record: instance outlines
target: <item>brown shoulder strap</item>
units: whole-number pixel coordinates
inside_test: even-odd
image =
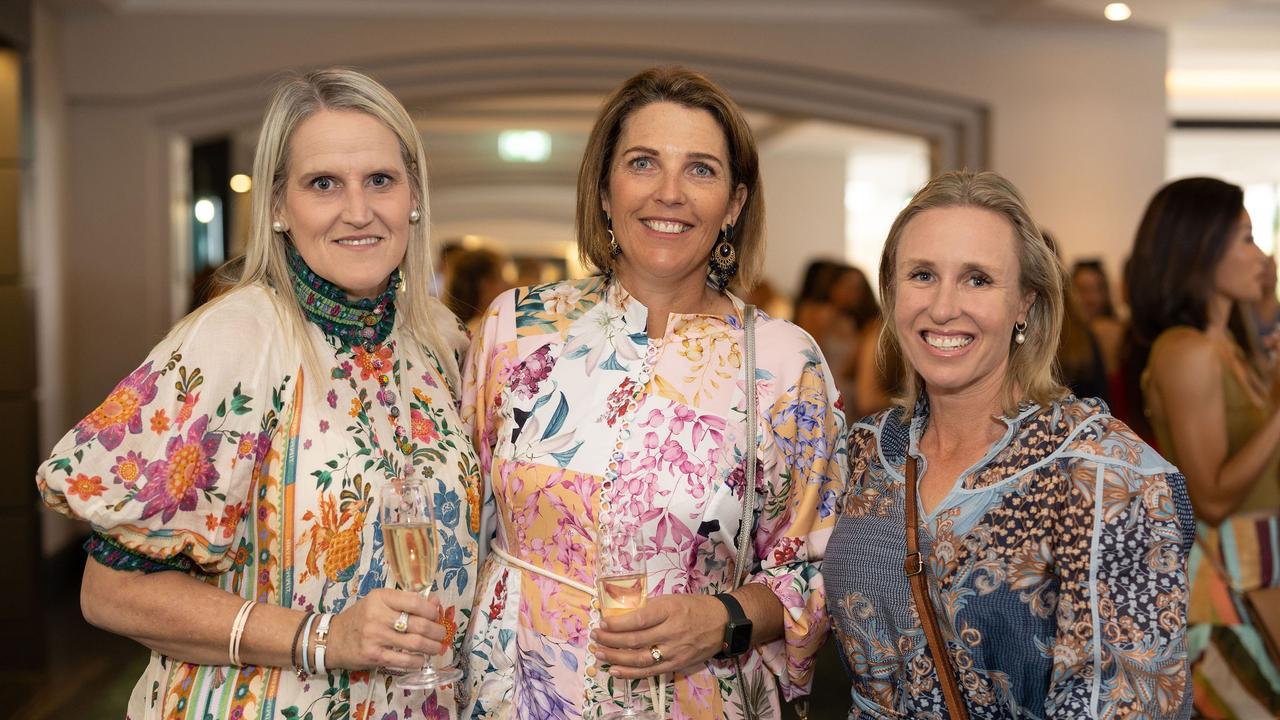
[[[917,459],[909,456],[906,467],[904,510],[906,531],[906,554],[904,562],[904,571],[909,579],[912,593],[944,696],[952,720],[968,720],[969,716],[936,617],[929,595],[924,562],[919,549],[917,503]]]

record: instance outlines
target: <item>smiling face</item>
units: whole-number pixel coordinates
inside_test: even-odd
[[[313,271],[354,298],[375,298],[385,290],[390,276],[404,258],[409,236],[409,214],[414,208],[410,182],[396,135],[380,121],[364,112],[322,110],[302,122],[293,133],[289,144],[288,173],[278,213],[301,257]]]
[[[896,254],[893,279],[896,286],[893,321],[905,357],[923,379],[929,396],[982,394],[997,398],[1008,370],[1015,322],[1025,321],[1035,294],[1022,289],[1015,231],[1011,224],[994,211],[971,207],[949,207],[924,210],[904,227]]]
[[[668,102],[655,102],[638,109],[625,119],[609,166],[608,187],[601,199],[622,254],[614,261],[614,271],[625,284],[630,280],[668,289],[700,287],[705,284],[708,257],[722,227],[734,223],[746,197],[745,185],[731,185],[729,154],[724,132],[709,112]]]
[[[1228,247],[1214,271],[1214,284],[1216,292],[1235,302],[1256,302],[1262,299],[1266,282],[1264,275],[1269,271],[1267,257],[1253,241],[1251,220],[1247,211],[1242,211],[1240,218],[1227,237]]]

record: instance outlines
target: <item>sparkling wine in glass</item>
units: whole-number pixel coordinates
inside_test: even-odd
[[[422,481],[410,478],[390,481],[382,490],[381,523],[387,565],[400,588],[427,596],[431,589],[438,562],[437,533],[431,491]],[[428,660],[424,660],[423,666],[419,671],[397,676],[395,681],[398,686],[411,689],[430,689],[451,683],[463,677],[461,670],[455,667],[434,669]]]
[[[606,618],[625,614],[643,607],[647,592],[647,575],[644,555],[637,527],[623,524],[602,527],[597,545],[597,594],[601,615]],[[601,715],[604,720],[657,720],[653,713],[636,708],[632,695],[631,680],[617,679],[614,683],[621,683],[623,688],[622,708]]]

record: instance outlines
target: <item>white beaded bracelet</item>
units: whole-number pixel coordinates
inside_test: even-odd
[[[334,613],[324,613],[320,617],[316,632],[315,663],[315,672],[321,674],[326,673],[325,657],[327,644],[327,637],[329,630],[329,626],[334,616]]]
[[[241,607],[236,616],[232,626],[229,643],[229,657],[231,665],[237,667],[241,666],[240,651],[241,640],[250,614],[257,602],[247,599]]]

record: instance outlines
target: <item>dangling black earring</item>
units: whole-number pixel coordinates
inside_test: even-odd
[[[621,248],[617,242],[612,226],[611,216],[606,216],[607,222],[607,231],[610,239],[609,243],[610,257],[615,258],[620,255],[622,251]]]
[[[738,270],[736,250],[733,244],[733,225],[729,224],[723,228],[719,240],[713,249],[709,261],[708,277],[718,289],[724,290],[736,274]]]

